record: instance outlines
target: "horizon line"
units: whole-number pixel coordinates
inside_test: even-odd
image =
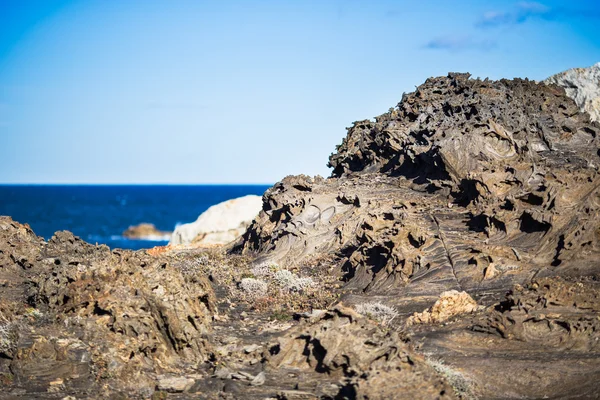
[[[269,183],[192,183],[164,183],[160,182],[154,183],[99,183],[91,182],[93,183],[69,182],[51,182],[47,183],[41,182],[28,182],[24,183],[20,182],[0,182],[0,186],[272,186],[277,182]]]

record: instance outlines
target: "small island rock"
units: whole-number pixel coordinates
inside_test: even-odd
[[[162,231],[157,229],[154,224],[148,223],[142,223],[138,225],[131,226],[122,233],[123,237],[130,239],[153,240],[169,240],[171,234],[170,232]]]

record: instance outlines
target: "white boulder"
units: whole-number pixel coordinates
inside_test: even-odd
[[[172,235],[170,244],[189,244],[193,242],[199,246],[207,246],[225,244],[234,240],[244,233],[246,229],[262,208],[262,197],[254,195],[249,195],[229,200],[212,206],[199,216],[195,222],[181,225],[176,228]]]
[[[554,75],[544,81],[546,84],[555,84],[564,88],[567,95],[573,99],[579,107],[582,112],[584,111],[588,112],[592,120],[596,121],[600,121],[600,63],[587,68],[574,68]]]

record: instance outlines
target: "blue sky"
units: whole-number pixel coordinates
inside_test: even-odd
[[[328,175],[326,160],[353,121],[377,116],[398,103],[403,93],[411,91],[428,77],[443,75],[450,71],[470,72],[476,77],[541,79],[568,68],[588,66],[600,61],[600,1],[555,1],[533,2],[444,0],[400,1],[158,1],[146,0],[54,1],[0,0],[0,183],[274,183],[289,174]]]

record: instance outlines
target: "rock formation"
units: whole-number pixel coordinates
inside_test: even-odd
[[[232,251],[257,255],[260,262],[275,262],[287,268],[303,268],[307,264],[344,281],[342,302],[359,305],[373,298],[395,308],[401,317],[395,320],[398,324],[414,313],[429,308],[418,321],[453,326],[440,342],[439,328],[411,327],[427,351],[451,361],[463,375],[472,377],[471,389],[481,397],[542,396],[552,393],[587,395],[599,387],[580,383],[577,373],[583,373],[589,381],[599,378],[600,354],[594,349],[591,358],[578,351],[567,351],[569,359],[562,362],[563,373],[560,377],[549,365],[545,354],[566,356],[565,349],[555,350],[550,342],[509,343],[515,336],[488,344],[470,315],[450,312],[439,320],[430,316],[440,308],[435,303],[445,291],[465,292],[485,309],[503,310],[505,292],[515,284],[528,285],[536,279],[548,279],[548,285],[554,285],[557,279],[588,276],[594,283],[600,272],[600,243],[599,142],[600,124],[591,121],[560,87],[521,79],[496,81],[471,79],[468,74],[450,74],[444,77],[429,79],[414,92],[405,95],[397,107],[373,120],[355,122],[328,164],[334,169],[330,179],[290,176],[266,192],[263,210]],[[509,348],[526,348],[536,361],[514,360],[525,368],[542,368],[546,374],[543,383],[532,385],[536,375],[519,372],[518,379],[503,359]],[[460,360],[461,346],[471,349],[474,359]],[[502,376],[491,385],[480,371]],[[484,348],[488,349],[485,361],[473,362]],[[584,320],[593,322],[598,314],[590,309]],[[496,324],[501,330],[509,327],[506,317]],[[589,338],[595,328],[581,328]],[[587,364],[584,372],[576,367],[578,362]],[[562,387],[550,382],[559,378]],[[510,388],[499,380],[511,382]]]
[[[559,86],[518,79],[497,81],[470,79],[469,74],[455,74],[429,79],[382,116],[355,123],[328,162],[333,169],[331,178],[288,176],[264,193],[261,213],[239,219],[224,229],[240,231],[239,222],[254,220],[241,238],[226,246],[200,249],[178,246],[135,252],[90,245],[62,231],[46,243],[25,226],[4,217],[0,221],[0,398],[24,397],[131,398],[297,399],[478,398],[597,398],[600,391],[600,191],[600,123],[591,120]],[[217,209],[202,215],[197,222],[213,227],[224,215]],[[191,241],[196,233],[179,233],[174,241]],[[211,238],[215,229],[205,229],[200,238]]]
[[[331,179],[288,177],[266,192],[264,208],[235,250],[256,252],[284,265],[298,265],[322,254],[332,254],[340,276],[354,292],[390,294],[399,302],[427,296],[432,300],[445,290],[487,291],[504,288],[507,281],[525,280],[539,274],[590,273],[598,269],[593,256],[600,249],[596,229],[598,225],[598,137],[600,125],[579,113],[576,104],[559,88],[524,80],[483,81],[471,79],[465,74],[451,74],[446,77],[429,79],[413,93],[405,95],[398,107],[372,121],[356,122],[330,161],[333,171]]]
[[[210,321],[215,309],[213,290],[205,276],[187,276],[165,259],[151,257],[141,252],[120,251],[85,243],[68,232],[58,232],[46,243],[27,227],[16,223],[6,217],[0,217],[0,318],[0,323],[12,336],[2,336],[3,345],[0,349],[0,376],[10,377],[11,383],[27,382],[29,396],[39,396],[56,391],[100,398],[109,389],[97,384],[98,378],[107,377],[120,383],[121,390],[152,394],[156,385],[151,375],[172,370],[180,371],[187,365],[192,366],[209,358],[211,346],[205,336],[211,331]]]
[[[407,324],[418,324],[437,323],[444,322],[453,317],[465,313],[471,313],[477,310],[477,304],[467,292],[459,292],[455,290],[451,290],[442,293],[437,301],[428,309],[420,313],[415,313],[407,319]]]
[[[574,100],[582,112],[587,112],[593,121],[600,121],[600,62],[588,68],[575,68],[552,76],[543,82],[557,85],[565,89],[565,93]]]
[[[318,376],[318,385],[314,394],[332,398],[376,398],[383,399],[401,396],[405,398],[454,398],[451,387],[437,375],[433,367],[421,356],[415,353],[408,344],[404,343],[396,332],[388,332],[371,323],[351,309],[338,306],[333,310],[311,318],[292,329],[280,338],[269,361],[269,368],[301,370]],[[341,380],[345,383],[339,392],[331,392],[331,383]]]
[[[138,225],[131,226],[123,232],[123,237],[131,239],[154,240],[169,240],[171,236],[171,232],[161,231],[156,228],[153,224],[147,223],[142,223]]]
[[[195,222],[181,225],[176,228],[172,235],[171,244],[189,244],[193,242],[198,247],[226,244],[236,239],[243,234],[248,226],[262,208],[262,201],[260,196],[250,195],[234,199],[232,199],[218,204],[211,207],[199,216]]]

